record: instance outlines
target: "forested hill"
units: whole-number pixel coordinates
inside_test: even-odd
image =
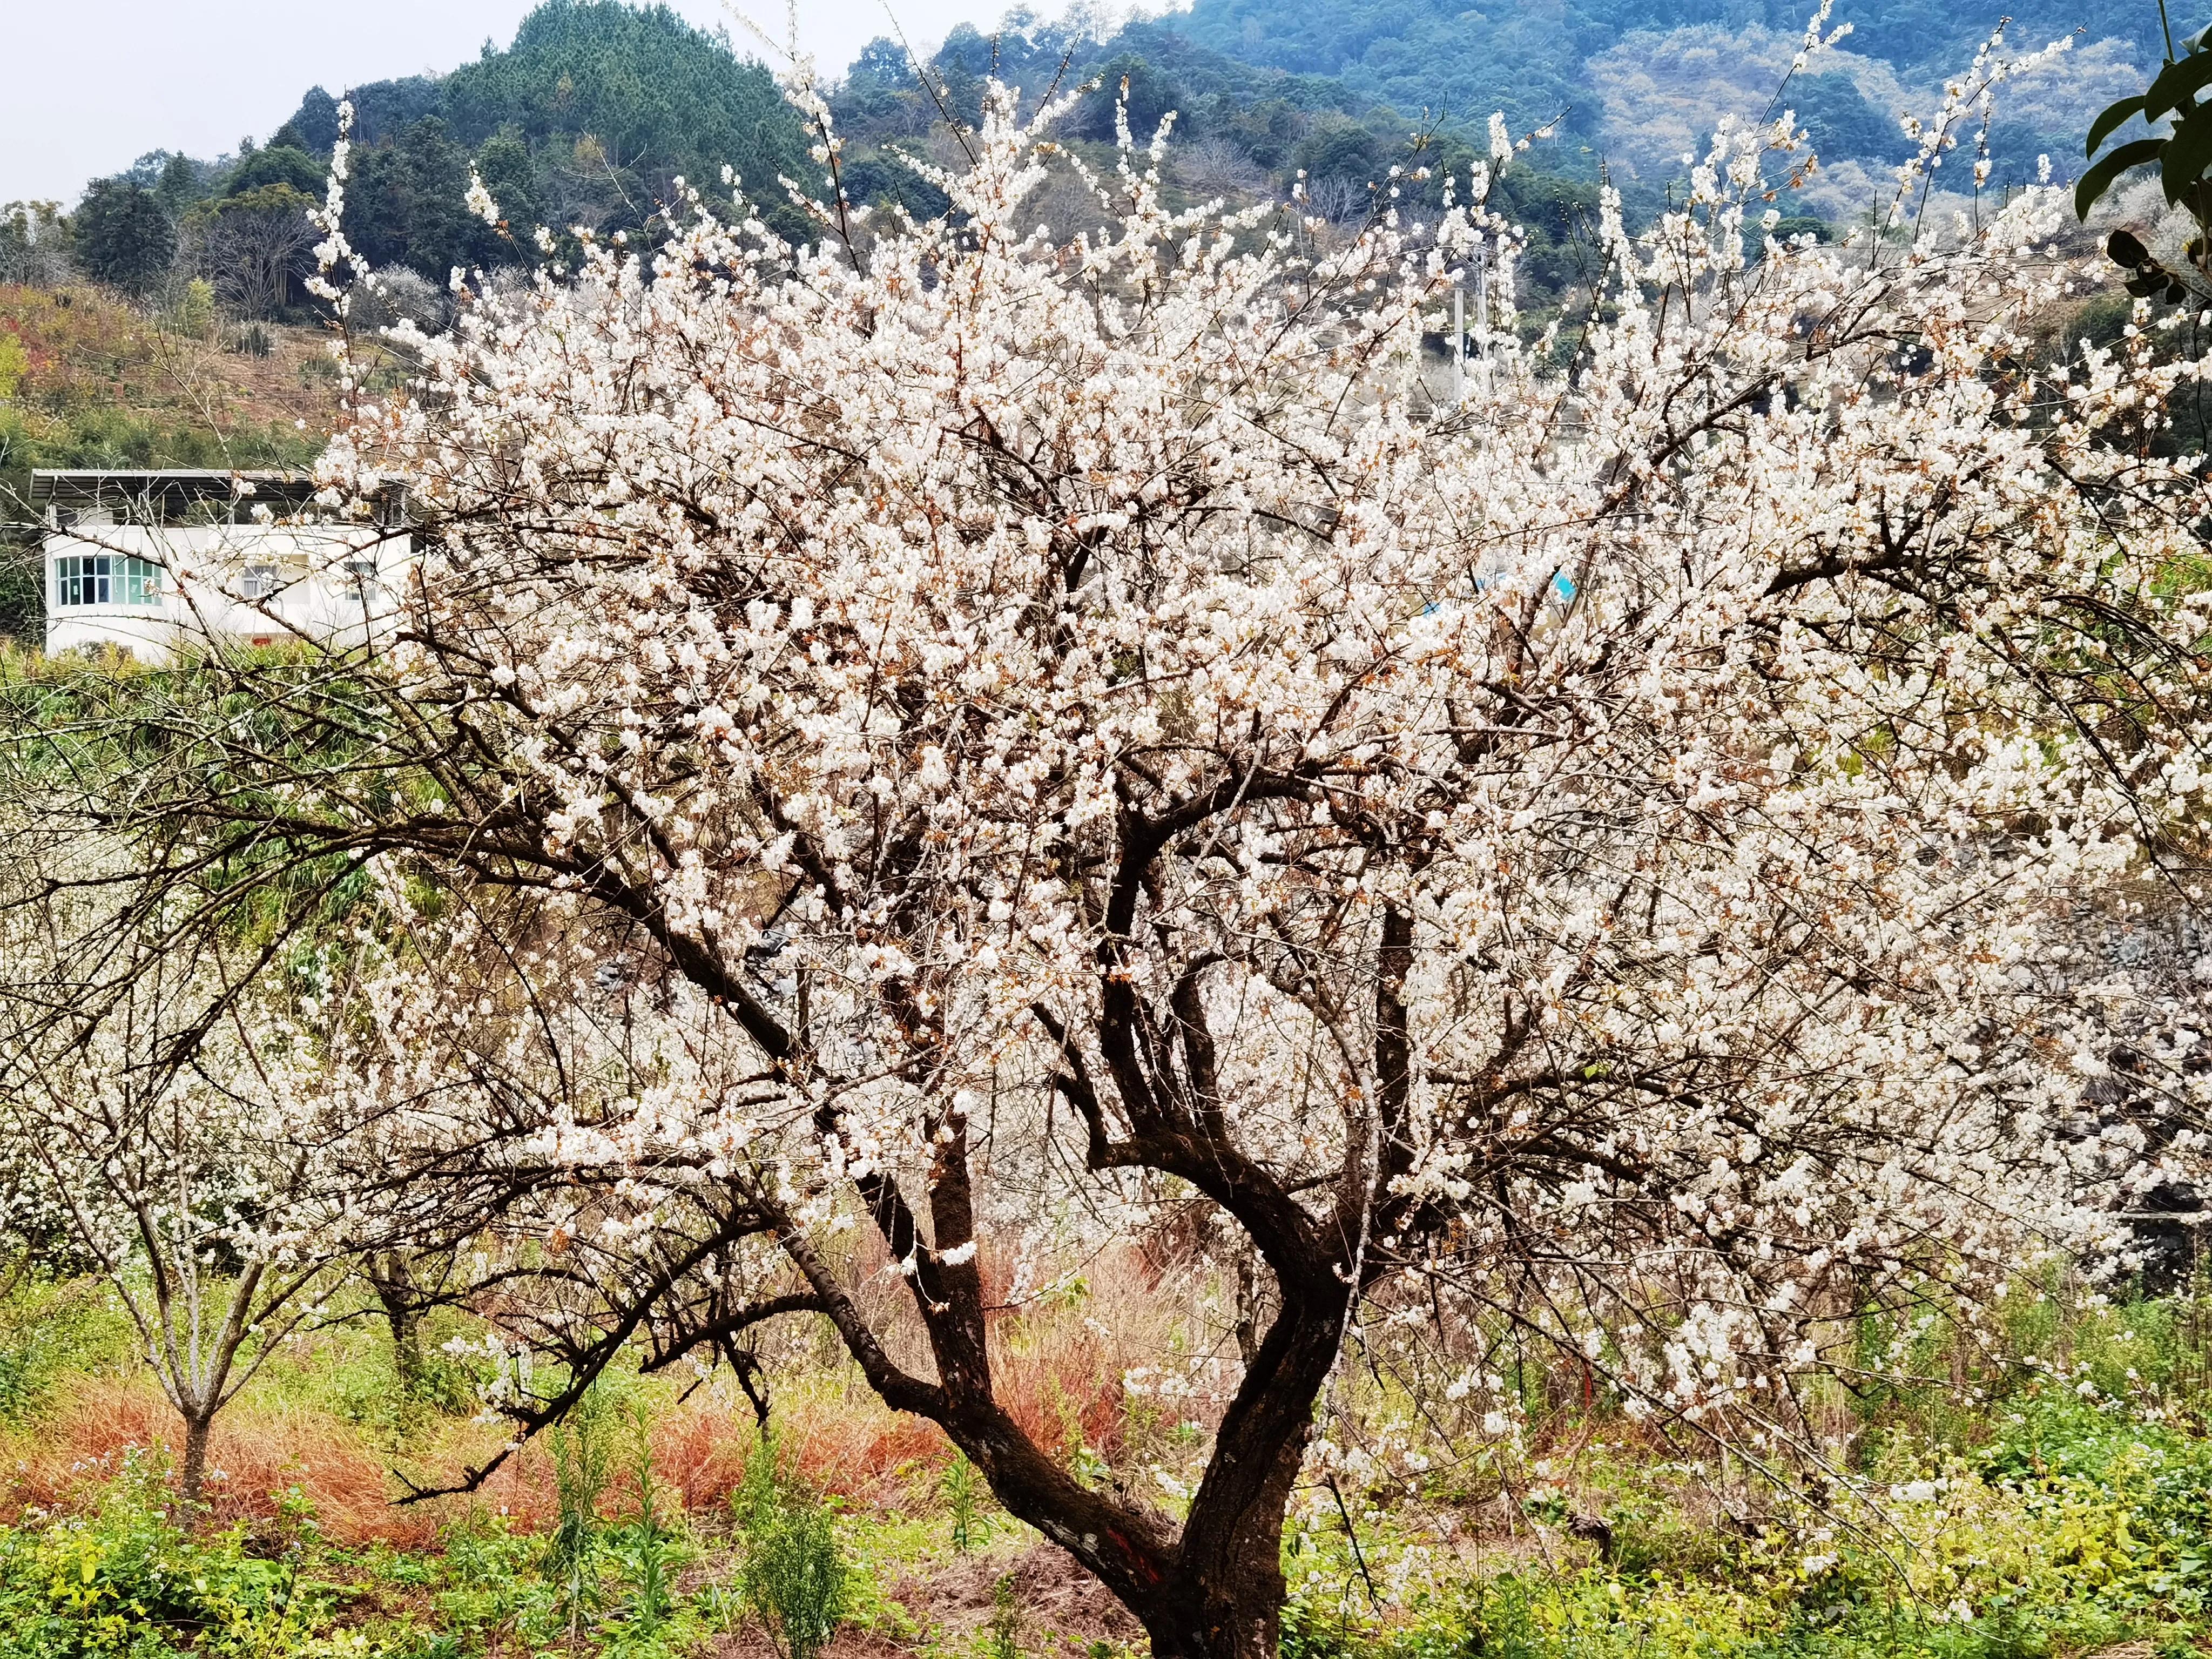
[[[1199,171],[1229,179],[1239,161],[1280,183],[1297,167],[1359,205],[1366,183],[1412,132],[1479,133],[1493,110],[1519,131],[1553,125],[1556,137],[1529,159],[1539,169],[1589,181],[1603,167],[1634,201],[1655,202],[1725,116],[1757,119],[1780,94],[1821,157],[1820,171],[1791,204],[1796,213],[1837,225],[1863,218],[1895,189],[1893,167],[1911,151],[1907,118],[1928,116],[2008,15],[2003,52],[2014,56],[2069,37],[2068,52],[2004,85],[1989,138],[1998,188],[2035,178],[2045,156],[2062,181],[2079,171],[2081,139],[2096,110],[2138,89],[2165,50],[2159,13],[2152,0],[1838,0],[1829,27],[1849,25],[1838,43],[1796,70],[1813,0],[1518,0],[1471,7],[1461,0],[1192,0],[1191,7],[1092,35],[1016,10],[999,29],[956,28],[931,67],[956,102],[972,101],[981,76],[994,71],[1035,93],[1063,71],[1102,83],[1077,124],[1092,137],[1110,132],[1112,91],[1127,81],[1132,125],[1145,132],[1165,110],[1177,112],[1176,138],[1188,150],[1213,153]],[[906,71],[882,42],[849,74],[840,111],[869,132]]]
[[[354,246],[375,265],[404,264],[440,283],[454,264],[498,264],[514,252],[468,214],[463,199],[472,162],[514,226],[639,226],[669,194],[678,176],[711,184],[729,166],[775,209],[777,177],[810,172],[798,118],[767,70],[660,6],[635,9],[612,0],[550,0],[526,16],[507,49],[493,48],[446,75],[377,82],[351,88],[356,144],[346,224]],[[320,172],[337,134],[337,99],[317,87],[267,147],[307,155]]]
[[[1541,289],[1561,286],[1571,236],[1602,167],[1636,206],[1656,204],[1723,116],[1758,117],[1780,89],[1821,157],[1820,172],[1786,210],[1792,221],[1836,226],[1863,219],[1892,192],[1909,115],[1928,113],[1997,19],[1996,0],[1839,0],[1833,18],[1850,36],[1794,73],[1808,0],[1522,0],[1462,9],[1458,0],[1193,0],[1189,9],[1102,28],[1089,10],[1054,24],[1018,9],[996,26],[956,27],[920,75],[899,46],[879,40],[843,75],[832,99],[848,140],[845,180],[854,197],[933,211],[942,202],[907,162],[940,142],[945,114],[975,118],[987,76],[1017,82],[1032,100],[1055,81],[1094,86],[1063,136],[1109,142],[1123,88],[1132,127],[1146,134],[1170,110],[1177,115],[1172,183],[1194,195],[1281,192],[1303,173],[1310,201],[1328,218],[1358,218],[1391,163],[1425,140],[1432,161],[1473,160],[1493,109],[1519,131],[1556,123],[1556,137],[1528,158],[1510,205],[1534,234],[1526,275]],[[352,87],[357,146],[346,225],[355,247],[379,269],[408,268],[441,291],[451,270],[527,260],[530,228],[645,228],[680,175],[713,188],[727,166],[787,234],[809,234],[776,183],[784,175],[822,185],[799,119],[765,69],[663,7],[615,0],[544,0],[507,45],[447,72]],[[264,147],[210,162],[157,152],[115,180],[97,181],[69,226],[80,269],[141,295],[173,275],[187,253],[236,313],[286,315],[313,239],[300,236],[307,198],[319,192],[337,129],[337,97],[317,87]],[[2140,0],[2022,0],[2009,33],[2015,48],[2073,34],[2070,54],[2007,88],[1990,138],[2000,187],[2033,176],[2045,155],[2062,179],[2079,167],[2080,139],[2094,111],[2140,87],[2162,50],[2156,8]],[[463,198],[473,166],[519,234],[497,234],[469,214]]]

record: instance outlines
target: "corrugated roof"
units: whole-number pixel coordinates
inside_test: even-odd
[[[41,514],[48,505],[94,506],[104,501],[128,501],[156,495],[190,501],[233,497],[239,482],[252,483],[255,495],[304,499],[315,489],[312,476],[302,471],[240,471],[176,468],[173,469],[35,469],[31,475],[31,502]]]

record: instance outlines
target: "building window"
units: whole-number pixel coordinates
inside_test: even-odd
[[[373,556],[346,560],[343,564],[343,574],[365,604],[377,597],[379,590],[379,574],[376,562]]]
[[[269,564],[250,564],[244,568],[240,586],[241,595],[246,600],[257,602],[274,597],[279,589],[278,574],[275,566]]]
[[[107,605],[158,606],[162,603],[162,568],[153,561],[104,554],[64,556],[55,562],[55,602],[58,607],[104,606]]]

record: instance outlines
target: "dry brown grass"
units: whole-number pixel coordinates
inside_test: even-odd
[[[325,1533],[343,1544],[386,1541],[397,1547],[422,1547],[435,1540],[440,1517],[428,1510],[392,1504],[396,1487],[385,1461],[348,1425],[322,1413],[272,1405],[248,1397],[219,1419],[210,1451],[210,1469],[222,1474],[207,1489],[210,1519],[217,1526],[275,1516],[278,1495],[296,1486],[310,1498]],[[179,1419],[148,1377],[85,1379],[8,1450],[14,1472],[8,1495],[15,1506],[71,1507],[116,1473],[131,1449],[173,1448],[181,1440]]]
[[[98,287],[83,283],[57,289],[0,283],[0,330],[15,337],[26,352],[27,369],[17,396],[28,406],[58,411],[99,404],[168,419],[228,427],[239,422],[285,426],[301,419],[317,438],[330,431],[337,413],[335,386],[311,367],[327,357],[326,337],[319,328],[264,325],[270,355],[258,358],[224,349],[216,333],[204,339],[178,336],[144,312]]]
[[[396,1464],[418,1481],[452,1480],[496,1446],[496,1431],[471,1423],[441,1423],[422,1437],[390,1448],[330,1413],[250,1393],[219,1419],[210,1453],[210,1519],[217,1526],[274,1518],[281,1496],[295,1486],[313,1505],[323,1529],[337,1542],[422,1548],[434,1544],[443,1523],[473,1504],[495,1510],[527,1531],[549,1524],[556,1510],[550,1452],[541,1440],[509,1459],[477,1494],[403,1505]],[[149,1377],[82,1379],[32,1429],[0,1443],[0,1456],[12,1471],[5,1498],[10,1509],[80,1506],[118,1471],[132,1449],[173,1450],[181,1443],[181,1425]],[[890,1411],[855,1379],[816,1374],[787,1389],[781,1419],[787,1443],[809,1480],[859,1505],[891,1505],[902,1498],[916,1469],[941,1463],[949,1449],[935,1427]],[[694,1514],[722,1509],[740,1481],[755,1433],[750,1409],[702,1390],[694,1400],[653,1413],[649,1436],[656,1478]],[[617,1422],[611,1479],[602,1506],[612,1516],[634,1504],[633,1456]]]
[[[541,1439],[516,1454],[474,1494],[403,1505],[400,1474],[423,1486],[450,1484],[497,1448],[497,1425],[434,1416],[397,1439],[343,1417],[300,1380],[345,1361],[338,1347],[316,1345],[278,1362],[295,1370],[257,1382],[218,1421],[210,1452],[210,1516],[217,1525],[273,1519],[283,1495],[297,1487],[335,1541],[421,1548],[434,1545],[445,1522],[475,1506],[498,1511],[525,1530],[548,1525],[556,1510],[550,1449]],[[1176,1321],[1189,1316],[1156,1264],[1134,1245],[1115,1249],[1083,1267],[1081,1288],[1010,1308],[1005,1282],[991,1285],[993,1362],[1000,1397],[1018,1424],[1050,1453],[1072,1459],[1086,1447],[1113,1460],[1129,1451],[1122,1376],[1133,1367],[1158,1364],[1170,1350]],[[848,1366],[822,1354],[779,1366],[773,1386],[779,1432],[804,1477],[856,1508],[890,1510],[930,1503],[951,1447],[934,1425],[889,1409]],[[135,1448],[176,1449],[181,1425],[149,1374],[80,1377],[34,1427],[0,1439],[0,1456],[13,1471],[4,1499],[10,1507],[69,1508],[88,1503]],[[756,1439],[752,1409],[725,1373],[677,1399],[662,1383],[651,1386],[650,1434],[655,1477],[695,1515],[725,1510]],[[621,1419],[611,1424],[614,1470],[604,1505],[613,1515],[634,1504],[632,1431]],[[891,1283],[878,1312],[886,1327],[897,1322],[902,1287]],[[900,1333],[908,1363],[927,1364],[918,1332]],[[1182,1414],[1204,1414],[1203,1401],[1186,1401]]]

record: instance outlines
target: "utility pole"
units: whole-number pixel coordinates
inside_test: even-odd
[[[1464,291],[1462,286],[1455,285],[1453,293],[1454,359],[1453,365],[1453,402],[1455,408],[1463,404],[1465,394],[1465,356]]]
[[[1489,309],[1486,250],[1477,250],[1474,269],[1476,349],[1481,389],[1486,398],[1492,388],[1489,356]],[[1453,401],[1455,407],[1463,405],[1467,389],[1468,335],[1465,313],[1465,286],[1455,283],[1453,294]]]
[[[1486,399],[1492,391],[1489,331],[1489,309],[1486,248],[1478,248],[1475,271],[1476,304],[1476,332],[1482,389]]]

